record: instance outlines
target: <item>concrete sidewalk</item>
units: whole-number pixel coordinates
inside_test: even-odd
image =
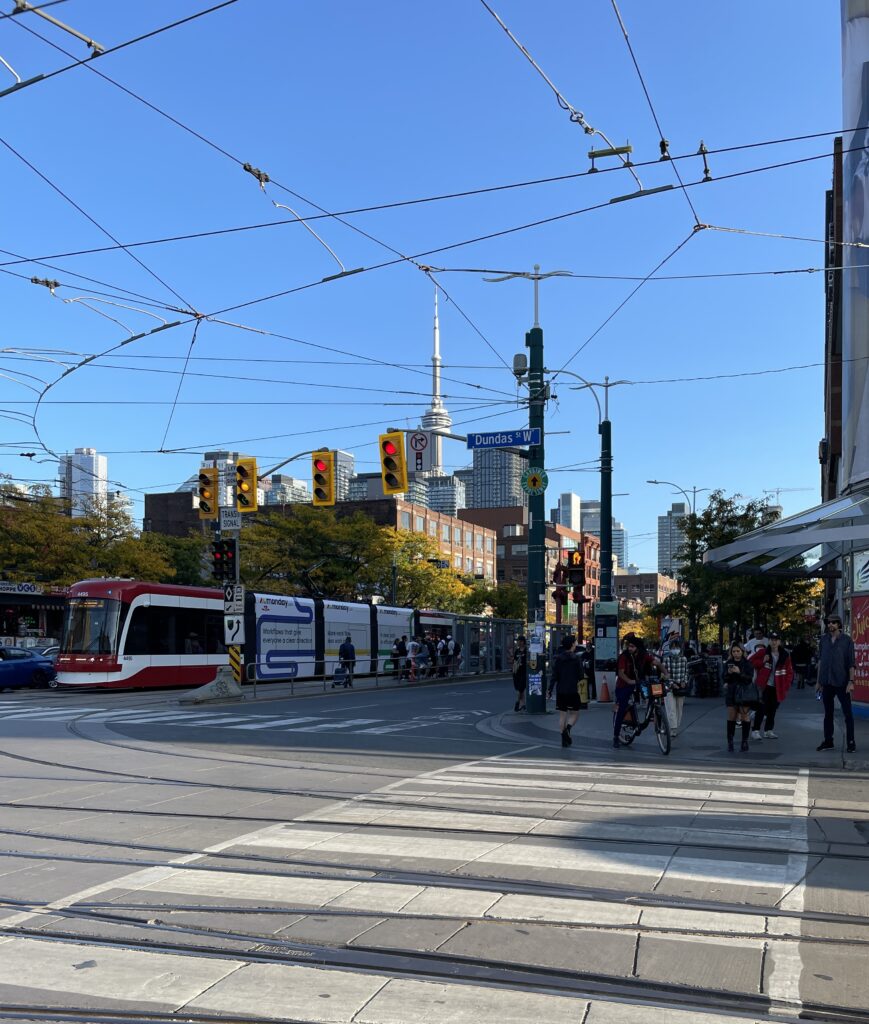
[[[823,738],[823,705],[815,699],[815,689],[792,690],[777,712],[775,723],[778,739],[750,740],[749,752],[739,752],[740,732],[737,726],[737,753],[729,754],[726,747],[726,713],[723,698],[685,698],[683,718],[677,736],[673,739],[670,759],[726,759],[734,764],[767,763],[791,767],[869,769],[869,721],[855,716],[856,753],[845,752],[845,727],[841,712],[836,704],[833,750],[818,752],[816,748]],[[588,709],[580,711],[578,720],[572,731],[573,746],[568,749],[578,753],[584,750],[605,751],[614,758],[629,760],[637,755],[661,756],[653,732],[650,728],[629,747],[616,750],[612,747],[612,719],[614,703],[590,702]],[[493,733],[510,739],[539,739],[560,746],[559,716],[551,699],[545,716],[505,711],[492,726]],[[504,699],[511,700],[512,690],[505,686]]]

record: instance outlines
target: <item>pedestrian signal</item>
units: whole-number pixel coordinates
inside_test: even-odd
[[[218,518],[219,511],[218,496],[218,469],[213,467],[201,467],[198,476],[199,518],[203,520],[213,520]]]
[[[584,585],[585,581],[585,568],[583,552],[579,549],[575,549],[570,552],[568,563],[568,579],[571,584],[576,585]]]
[[[334,506],[336,500],[336,481],[335,452],[327,449],[323,449],[312,453],[311,465],[312,469],[312,504],[316,507]]]
[[[403,431],[392,431],[379,436],[379,444],[383,490],[384,495],[395,495],[407,492],[408,488],[408,472]]]
[[[225,581],[235,581],[237,577],[237,555],[238,543],[237,539],[215,541],[211,542],[212,556],[212,574],[215,579]]]
[[[258,485],[257,464],[255,458],[242,458],[237,461],[236,468],[236,507],[239,512],[257,512],[258,502],[257,493]]]

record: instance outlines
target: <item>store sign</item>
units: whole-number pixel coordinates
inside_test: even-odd
[[[856,701],[869,702],[869,596],[856,596],[852,598],[851,613],[851,636],[854,644],[856,668],[855,673],[855,688],[852,696]]]
[[[38,595],[44,593],[43,589],[39,584],[23,582],[17,583],[0,581],[0,594],[9,594]]]

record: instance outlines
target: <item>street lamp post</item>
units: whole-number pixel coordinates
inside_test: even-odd
[[[603,382],[591,382],[571,371],[561,369],[555,372],[555,376],[562,374],[576,378],[582,382],[582,387],[576,390],[589,389],[597,405],[599,418],[599,432],[601,439],[601,463],[600,467],[601,487],[601,519],[600,524],[601,558],[600,597],[602,602],[613,601],[612,539],[612,434],[608,411],[608,395],[610,387],[631,383],[625,380],[611,381],[606,375]],[[598,386],[604,390],[604,403],[603,410],[595,390]]]
[[[540,428],[540,445],[529,446],[528,467],[543,472],[545,468],[545,405],[548,398],[548,390],[544,380],[543,332],[539,323],[539,281],[556,276],[569,276],[567,271],[540,272],[540,266],[535,264],[533,273],[513,273],[493,278],[483,278],[487,282],[496,283],[518,278],[534,281],[534,320],[532,329],[526,333],[525,344],[529,351],[527,374],[529,393],[529,429]],[[545,552],[546,533],[545,492],[541,487],[538,493],[529,494],[527,601],[528,622],[535,634],[545,626],[546,602],[546,575]],[[540,692],[529,684],[526,705],[527,713],[546,713],[546,697],[545,655],[536,655],[532,648],[531,656],[536,658],[536,671],[540,676]]]
[[[709,488],[699,488],[693,485],[690,496],[684,488],[671,481],[657,480],[647,480],[646,482],[653,485],[664,485],[672,487],[683,495],[689,503],[692,517],[696,517],[696,499],[698,494],[709,490]],[[675,570],[673,564],[673,553],[672,530],[673,519],[672,510],[668,513],[670,520],[670,532],[669,555],[671,576],[675,578]],[[691,639],[696,645],[698,640],[697,634],[698,624],[697,617],[692,614],[689,626],[692,634]],[[696,562],[696,541],[692,538],[690,549],[690,563],[693,567]]]

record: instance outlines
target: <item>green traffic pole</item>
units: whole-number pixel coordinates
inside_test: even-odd
[[[529,676],[525,710],[532,715],[546,713],[545,598],[546,592],[545,567],[545,540],[546,534],[545,491],[539,488],[539,493],[531,493],[529,498],[528,563],[527,607],[529,628],[532,632],[529,642]],[[529,350],[529,428],[539,428],[541,442],[529,449],[528,470],[543,473],[545,466],[544,443],[545,395],[543,343],[543,330],[535,326],[526,335],[526,346]],[[540,637],[544,639],[543,650],[535,656],[534,631],[537,626],[540,631]]]

